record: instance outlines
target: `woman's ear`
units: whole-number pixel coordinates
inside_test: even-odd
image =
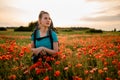
[[[41,20],[39,18],[38,22],[39,26],[41,24]]]

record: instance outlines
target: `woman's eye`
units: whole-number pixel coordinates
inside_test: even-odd
[[[43,18],[46,19],[47,19],[47,17]]]
[[[49,18],[45,17],[44,19],[45,19],[48,20],[46,19],[51,20],[51,18]]]

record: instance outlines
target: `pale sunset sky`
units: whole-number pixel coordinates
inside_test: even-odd
[[[55,27],[67,27],[65,26],[74,27],[88,27],[92,28],[105,30],[110,31],[114,29],[115,28],[118,30],[120,30],[120,0],[0,0],[0,27],[9,27],[18,26],[16,27],[22,26],[26,26],[32,21],[36,21],[41,10],[47,11],[52,19]]]

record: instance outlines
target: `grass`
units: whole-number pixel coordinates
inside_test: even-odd
[[[0,43],[4,43],[6,40],[7,39],[14,40],[15,39],[17,43],[21,44],[19,45],[24,45],[30,43],[31,42],[31,38],[30,40],[32,32],[14,32],[14,30],[13,29],[9,29],[6,31],[0,31],[0,35],[3,36],[8,36],[6,38],[1,40]],[[85,38],[86,37],[97,36],[95,35],[104,36],[120,36],[120,32],[114,32],[108,31],[110,32],[106,31],[105,33],[105,31],[102,33],[94,33],[96,34],[92,33],[86,33],[86,31],[74,31],[68,32],[62,31],[58,31],[58,36],[63,36],[76,35],[76,34],[80,35]],[[28,38],[21,39],[23,38],[20,39],[21,36],[25,36]],[[20,37],[19,38],[15,38],[15,35],[16,36]],[[9,39],[9,36],[13,36],[14,38],[10,37]]]

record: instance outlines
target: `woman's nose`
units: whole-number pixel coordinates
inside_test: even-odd
[[[46,20],[50,22],[50,19],[48,19]]]

